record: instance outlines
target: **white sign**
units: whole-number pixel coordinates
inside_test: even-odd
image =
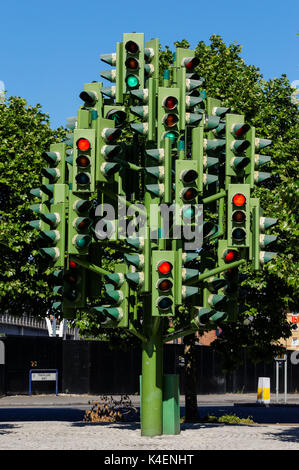
[[[56,373],[54,372],[33,372],[31,378],[32,381],[51,381],[56,380]]]

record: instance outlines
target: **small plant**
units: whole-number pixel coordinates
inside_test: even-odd
[[[119,401],[118,401],[112,397],[102,396],[100,398],[101,402],[92,402],[92,410],[86,410],[85,415],[82,421],[89,422],[107,422],[130,421],[134,421],[138,420],[139,416],[138,410],[134,407],[133,407],[130,399],[128,395],[122,395]]]
[[[219,417],[212,415],[208,415],[202,418],[199,418],[197,422],[204,423],[229,424],[257,424],[253,421],[252,417],[248,416],[247,418],[240,418],[234,414],[228,414]],[[186,421],[185,417],[181,417],[180,422],[181,424],[186,422]]]
[[[228,414],[220,417],[212,416],[211,415],[207,416],[207,422],[212,423],[233,424],[255,424],[255,423],[252,419],[252,417],[242,418],[240,418],[234,414]]]

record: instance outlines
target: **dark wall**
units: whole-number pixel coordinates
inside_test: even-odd
[[[57,341],[53,338],[37,336],[35,337],[27,336],[10,336],[5,338],[1,338],[5,345],[5,357],[4,376],[2,382],[4,382],[5,392],[9,394],[28,393],[29,387],[29,369],[58,369],[59,375],[59,383],[61,383],[62,373],[61,367],[62,349],[62,341]],[[36,382],[32,384],[32,393],[36,388],[41,393],[47,392],[51,393],[55,392],[55,382]]]
[[[110,350],[107,342],[64,340],[60,338],[16,336],[1,337],[5,347],[5,364],[0,366],[0,394],[29,394],[29,369],[58,369],[59,375],[58,389],[60,393],[89,394],[95,395],[108,394],[132,394],[139,393],[139,377],[141,373],[141,349],[132,349],[128,351],[116,350]],[[270,377],[271,393],[275,393],[276,377],[275,361],[270,364],[263,362],[252,364],[247,358],[244,351],[244,364],[231,374],[222,374],[220,357],[209,347],[200,346],[196,348],[197,359],[197,394],[220,393],[257,393],[258,377]],[[164,348],[164,374],[180,374],[180,391],[184,395],[184,374],[183,345],[167,344]],[[293,365],[288,359],[288,393],[299,392],[299,365]],[[55,382],[32,382],[32,393],[55,393]],[[281,367],[280,378],[280,393],[284,390],[283,386],[284,372]]]

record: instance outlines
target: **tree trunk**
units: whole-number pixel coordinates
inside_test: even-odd
[[[194,421],[198,421],[199,417],[197,406],[196,376],[196,370],[195,339],[195,333],[184,337],[184,347],[185,369],[185,420],[188,422]]]

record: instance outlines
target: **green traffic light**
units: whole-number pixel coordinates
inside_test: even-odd
[[[183,217],[187,219],[193,219],[196,213],[195,207],[194,206],[190,206],[185,209],[183,209]]]
[[[176,137],[176,133],[172,132],[167,132],[164,136],[164,138],[168,138],[170,139],[172,144],[175,143]]]
[[[92,241],[90,236],[88,235],[77,235],[73,238],[75,238],[75,243],[76,247],[80,250],[81,249],[87,248],[91,242]]]
[[[127,86],[132,89],[137,87],[139,83],[138,77],[134,75],[128,75],[126,79]]]

